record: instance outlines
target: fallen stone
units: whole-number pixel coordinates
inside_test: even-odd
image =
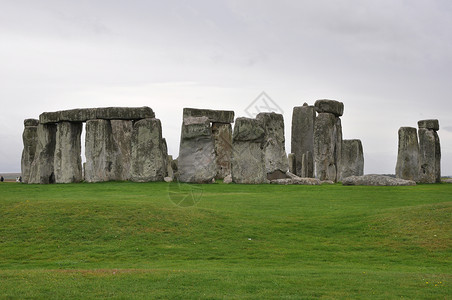
[[[276,170],[270,173],[267,173],[267,180],[269,180],[284,179],[288,178],[288,177],[285,172],[283,172],[280,170]]]
[[[22,135],[23,145],[24,147],[22,152],[21,161],[21,165],[22,183],[28,183],[29,179],[31,166],[35,157],[36,149],[38,140],[37,131],[37,127],[39,123],[37,119],[26,119],[24,122],[25,127]]]
[[[54,157],[56,141],[56,125],[52,124],[39,124],[37,127],[37,144],[34,159],[30,169],[29,183],[44,184],[55,183],[54,168]]]
[[[174,181],[173,180],[173,178],[171,177],[164,177],[164,181],[169,183],[170,182]]]
[[[324,185],[324,184],[327,185],[331,185],[336,184],[332,181],[327,180],[325,181],[321,181],[321,184]]]
[[[314,177],[314,165],[304,166],[305,172],[306,173],[302,174],[303,167],[302,158],[307,152],[314,153],[314,128],[316,113],[315,106],[309,106],[305,103],[302,107],[293,107],[292,122],[291,149],[292,154],[294,152],[296,167],[294,173],[300,176],[309,177]]]
[[[398,132],[398,154],[396,168],[396,177],[399,178],[408,180],[417,181],[419,176],[419,147],[416,128],[408,127],[401,127]]]
[[[342,178],[353,176],[362,176],[364,171],[364,158],[362,145],[361,141],[357,139],[351,140],[343,140],[342,145],[341,154],[342,152],[341,167],[341,171],[340,173]]]
[[[166,155],[162,150],[162,129],[160,120],[153,118],[148,118],[135,122],[133,126],[132,141],[131,169],[130,176],[132,181],[137,182],[142,182],[163,181],[167,171],[166,159]]]
[[[345,185],[355,185],[376,186],[412,186],[416,185],[416,182],[411,180],[407,180],[380,175],[375,175],[371,175],[357,176],[351,176],[343,179],[342,184]]]
[[[55,183],[76,183],[82,181],[81,141],[82,123],[66,122],[57,122],[56,141],[54,160],[54,165]]]
[[[183,118],[185,119],[188,117],[207,117],[209,120],[209,122],[216,123],[224,123],[229,124],[234,122],[234,111],[215,110],[203,109],[188,108],[184,108],[183,111]]]
[[[223,183],[227,184],[232,183],[232,175],[231,174],[227,175],[223,180]]]
[[[420,128],[418,132],[419,136],[419,175],[418,182],[423,183],[437,183],[441,182],[441,176],[440,165],[441,155],[440,144],[438,135],[436,131],[424,128]]]
[[[335,100],[321,99],[322,100],[317,100],[314,105],[318,113],[329,113],[333,114],[337,117],[339,117],[343,115],[344,107],[343,103]]]
[[[223,179],[227,175],[231,174],[232,146],[232,129],[231,124],[219,123],[212,123],[212,132],[214,139],[216,159],[216,166],[217,170],[215,178],[219,179]]]
[[[418,125],[419,129],[424,128],[424,129],[428,129],[436,131],[440,130],[439,129],[439,121],[436,119],[430,119],[428,120],[422,120],[418,121]]]
[[[442,179],[442,182],[445,183],[452,183],[452,178],[445,178],[447,179]]]
[[[280,179],[270,180],[271,185],[272,184],[291,185],[320,185],[321,183],[321,181],[315,178],[300,178],[298,179],[287,178],[283,179]]]

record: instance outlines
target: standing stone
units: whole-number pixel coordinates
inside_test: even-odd
[[[222,179],[231,173],[232,146],[232,128],[231,124],[227,123],[212,123],[212,132],[214,139],[216,159],[216,164],[217,170],[216,174],[215,179]]]
[[[418,122],[419,130],[418,132],[419,136],[419,159],[420,163],[419,176],[419,182],[424,183],[437,183],[441,182],[441,177],[440,164],[441,156],[440,143],[438,135],[436,131],[439,130],[439,124],[438,120],[422,120]]]
[[[112,135],[114,142],[119,150],[119,156],[117,157],[118,163],[118,174],[117,180],[125,181],[130,179],[131,158],[132,148],[132,142],[133,122],[130,120],[111,120]]]
[[[56,141],[54,163],[55,183],[74,183],[82,181],[81,145],[82,122],[75,123],[69,122],[61,122],[57,124]]]
[[[54,169],[54,156],[56,140],[56,124],[39,124],[37,127],[37,145],[35,155],[30,171],[30,176],[28,182],[31,183],[47,184],[55,182]]]
[[[169,159],[168,154],[168,150],[167,143],[165,138],[162,138],[161,144],[162,148],[162,152],[164,159],[166,168],[165,177],[169,176],[168,165]]]
[[[290,173],[295,174],[296,166],[295,154],[293,153],[289,153],[288,155],[289,171]]]
[[[262,146],[265,136],[265,131],[261,122],[256,119],[244,118],[237,118],[234,128],[233,139],[232,173],[232,181],[235,183],[257,184],[266,182],[266,171]]]
[[[85,172],[85,181],[90,182],[100,182],[107,181],[122,180],[121,176],[122,172],[121,152],[113,137],[111,122],[108,120],[98,119],[96,120],[87,120],[86,125],[85,152],[86,159]]]
[[[303,159],[302,158],[304,154],[308,156],[307,152],[311,152],[311,157],[314,152],[314,126],[316,114],[315,106],[309,106],[306,102],[302,107],[293,107],[292,124],[291,151],[295,156],[296,167],[293,173],[302,177],[314,177],[314,165],[304,166],[306,173],[302,174],[303,165],[302,164]]]
[[[23,146],[24,146],[21,159],[21,167],[22,183],[28,183],[30,174],[30,169],[34,159],[37,145],[37,127],[40,122],[36,119],[26,119],[24,122],[24,129],[22,137],[23,141]]]
[[[283,115],[272,112],[266,112],[264,113],[260,113],[255,117],[263,126],[265,133],[263,146],[265,169],[266,169],[267,177],[269,176],[273,179],[286,178],[285,174],[289,168],[287,156],[285,149],[284,122]],[[276,174],[278,178],[274,178]]]
[[[396,177],[404,179],[409,180],[417,181],[419,176],[419,147],[416,128],[408,127],[401,127],[398,132],[398,153],[396,169]]]
[[[342,148],[341,171],[341,179],[352,176],[362,176],[364,168],[364,162],[363,149],[361,141],[357,139],[351,140],[343,140],[342,144]]]
[[[181,182],[198,183],[209,183],[213,181],[217,173],[217,168],[215,150],[215,146],[209,119],[204,116],[202,117],[184,117],[182,125],[180,147],[179,151],[178,164],[179,179]]]
[[[131,181],[140,182],[163,181],[167,171],[166,160],[166,155],[163,151],[162,136],[162,129],[160,119],[148,118],[136,122],[133,127],[131,165]]]
[[[306,151],[302,156],[302,160],[301,167],[302,165],[301,173],[300,177],[305,178],[311,178],[313,173],[314,167],[314,162],[313,153],[310,151]]]

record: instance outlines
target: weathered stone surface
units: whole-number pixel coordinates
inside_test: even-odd
[[[341,152],[342,152],[341,166],[341,170],[340,174],[341,178],[344,178],[352,176],[362,176],[364,171],[364,158],[362,145],[361,141],[357,139],[351,140],[343,140]]]
[[[38,126],[39,122],[39,120],[37,119],[25,119],[24,121],[24,125],[25,127],[34,126],[34,127]]]
[[[343,103],[335,100],[320,99],[322,100],[317,100],[314,105],[318,113],[329,113],[333,114],[337,117],[339,117],[343,115],[344,107]]]
[[[440,144],[438,135],[436,131],[424,128],[420,128],[418,132],[419,136],[419,176],[418,181],[422,183],[437,183],[441,182],[441,178],[440,163],[441,155]]]
[[[416,185],[415,181],[410,180],[406,180],[398,178],[393,178],[388,176],[378,175],[374,175],[370,175],[358,176],[351,176],[343,179],[342,184],[345,185],[355,185],[378,186],[412,186]]]
[[[302,160],[303,155],[310,151],[311,157],[314,152],[314,126],[316,114],[315,106],[309,106],[305,103],[302,107],[293,107],[292,122],[291,151],[295,156],[296,167],[294,173],[299,176],[308,177],[314,177],[314,165],[304,166],[306,173],[302,174],[303,165]]]
[[[57,123],[56,142],[54,160],[54,165],[55,183],[74,183],[82,181],[81,143],[82,123],[64,122]]]
[[[52,124],[39,124],[37,127],[37,145],[34,159],[30,169],[30,176],[28,182],[31,183],[47,184],[55,182],[54,169],[54,156],[56,140],[56,125]]]
[[[90,182],[100,182],[107,181],[122,180],[123,168],[122,170],[121,152],[116,142],[113,137],[112,126],[109,120],[96,119],[98,120],[87,120],[86,125],[85,152],[86,159],[85,172],[85,181]]]
[[[169,177],[169,172],[168,168],[169,164],[168,150],[167,143],[165,138],[162,138],[161,144],[162,148],[162,153],[164,157],[164,160],[166,168],[165,176],[168,177]]]
[[[121,167],[118,168],[117,179],[115,180],[120,180],[124,181],[130,179],[131,160],[132,144],[133,122],[128,120],[111,120],[112,135],[114,142],[119,150],[120,155],[116,158]]]
[[[232,183],[232,175],[231,174],[227,175],[223,180],[223,183],[227,184]]]
[[[172,155],[168,155],[167,158],[167,177],[169,177],[173,179],[174,179],[174,173],[175,171],[173,169],[173,160]]]
[[[55,123],[63,121],[80,122],[85,122],[89,120],[101,119],[108,120],[138,120],[146,118],[153,118],[156,116],[150,107],[139,107],[135,108],[131,107],[106,107],[104,108],[75,109],[53,112],[44,112],[38,117],[41,124]]]
[[[222,179],[227,175],[231,174],[232,146],[232,129],[231,124],[219,123],[212,123],[212,132],[214,139],[216,159],[216,163],[217,171],[215,178],[218,179]]]
[[[323,180],[330,180],[336,182],[338,178],[341,152],[342,138],[342,131],[340,119],[329,113],[319,113],[315,121],[314,134],[314,151],[316,178]]]
[[[271,185],[272,184],[291,185],[320,185],[321,183],[321,181],[315,178],[302,178],[296,179],[290,178],[286,178],[284,179],[280,179],[270,180]]]
[[[447,179],[443,179],[442,182],[445,183],[452,183],[452,178],[445,178]]]
[[[258,184],[266,182],[266,172],[262,144],[265,134],[262,123],[255,119],[243,118],[237,118],[234,128],[233,141],[232,172],[232,179],[234,183]]]
[[[424,129],[428,129],[436,131],[440,130],[439,129],[439,121],[436,119],[430,119],[428,120],[422,120],[418,121],[418,125],[419,129],[424,128]]]
[[[296,172],[296,161],[295,154],[293,153],[289,153],[288,156],[289,172],[294,173]]]
[[[417,181],[419,176],[419,147],[416,128],[408,127],[401,127],[398,132],[398,153],[396,169],[396,177],[403,179]]]
[[[205,117],[188,117],[183,120],[178,162],[178,171],[179,181],[193,183],[211,183],[217,173],[217,170],[214,139],[212,135],[212,130],[208,118],[204,116]]]
[[[28,119],[23,122],[25,126],[22,137],[23,141],[23,146],[24,146],[21,159],[21,165],[22,183],[28,183],[29,179],[31,166],[34,159],[37,146],[38,139],[37,134],[37,130],[38,120],[32,119]]]
[[[304,178],[311,178],[313,177],[314,169],[314,162],[313,153],[310,151],[306,151],[302,156],[302,160],[301,167],[302,167],[300,176]]]
[[[285,149],[284,122],[282,114],[278,114],[273,112],[259,113],[255,118],[260,121],[264,129],[265,135],[263,146],[265,168],[267,174],[271,174],[277,171],[281,171],[284,175],[289,169],[287,155]]]
[[[225,123],[229,124],[234,122],[234,111],[215,110],[203,109],[188,108],[184,108],[183,111],[183,118],[185,119],[188,117],[202,117],[204,116],[208,118],[210,122],[215,123]]]
[[[132,141],[131,172],[130,176],[132,181],[139,182],[163,181],[167,171],[166,159],[166,155],[162,150],[162,129],[160,119],[148,118],[135,122],[133,128]]]

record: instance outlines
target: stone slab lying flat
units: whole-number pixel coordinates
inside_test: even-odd
[[[234,111],[215,110],[205,109],[188,108],[184,108],[183,111],[183,118],[190,117],[202,117],[204,116],[208,118],[210,122],[215,123],[233,123],[234,121]]]
[[[27,127],[34,126],[38,126],[39,122],[39,120],[37,119],[25,119],[24,122],[24,126]]]
[[[337,117],[339,117],[343,115],[344,108],[344,104],[340,101],[324,99],[319,99],[321,100],[316,100],[314,105],[318,113],[331,113],[335,115]]]
[[[103,108],[98,108],[76,109],[53,112],[44,112],[39,117],[39,122],[42,124],[55,123],[64,121],[75,122],[85,122],[89,120],[99,119],[110,120],[138,120],[148,118],[154,118],[155,115],[152,109],[148,107],[105,107]]]
[[[405,180],[403,179],[380,175],[376,175],[370,174],[372,175],[356,176],[351,176],[343,179],[342,184],[345,185],[354,185],[375,186],[412,186],[416,185],[415,181],[409,180]]]

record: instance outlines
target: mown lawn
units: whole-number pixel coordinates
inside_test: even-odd
[[[412,187],[359,187],[335,185],[314,186],[242,185],[229,184],[191,185],[184,184],[111,182],[94,184],[28,185],[12,183],[0,183],[0,298],[80,298],[89,299],[108,298],[185,299],[189,298],[318,299],[352,298],[357,299],[452,299],[452,184],[419,185]]]

